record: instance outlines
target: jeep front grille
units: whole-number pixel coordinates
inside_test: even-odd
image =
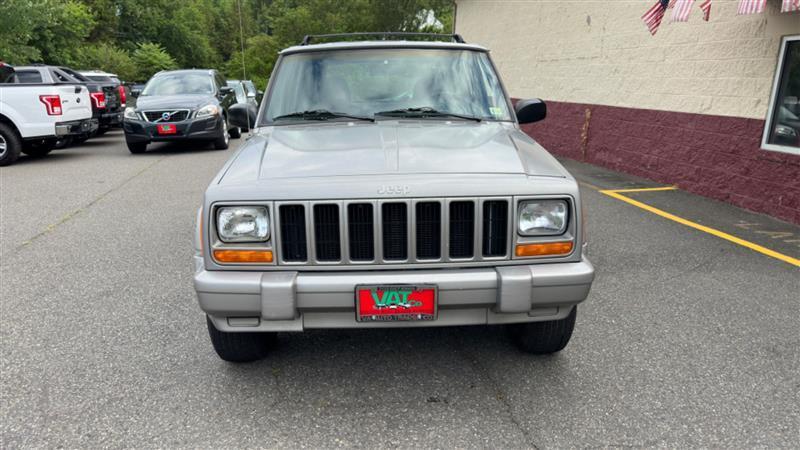
[[[280,227],[282,250],[282,258],[288,262],[301,262],[307,260],[307,246],[305,222],[305,214],[303,205],[282,205],[280,209],[281,222]]]
[[[277,228],[278,260],[280,264],[308,265],[427,263],[440,263],[506,259],[510,259],[510,198],[460,198],[452,199],[372,200],[301,202],[277,202]]]

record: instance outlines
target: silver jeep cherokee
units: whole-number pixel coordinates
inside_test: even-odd
[[[261,358],[278,333],[310,329],[416,327],[464,325],[507,325],[515,342],[526,352],[551,353],[564,349],[572,334],[578,304],[587,297],[595,272],[585,255],[581,200],[577,182],[546,150],[520,130],[519,124],[544,119],[547,110],[540,100],[509,101],[486,48],[465,43],[458,35],[434,35],[422,40],[354,40],[349,34],[346,42],[311,43],[313,36],[281,52],[259,110],[244,104],[230,108],[230,123],[252,130],[252,135],[209,184],[197,220],[194,284],[215,350],[223,360],[241,362]]]

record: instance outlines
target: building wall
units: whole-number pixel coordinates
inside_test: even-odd
[[[523,128],[553,153],[642,176],[800,224],[800,156],[763,150],[760,145],[782,35],[800,34],[800,13],[779,13],[780,0],[769,0],[765,14],[736,16],[737,0],[714,0],[710,22],[703,22],[697,0],[688,23],[670,23],[667,16],[657,34],[651,37],[640,18],[655,0],[560,0],[498,1],[457,0],[456,31],[472,42],[488,46],[510,95],[517,98],[540,97],[548,102],[548,117],[544,122]]]

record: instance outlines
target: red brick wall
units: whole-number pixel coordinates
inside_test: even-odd
[[[795,223],[800,225],[800,156],[759,149],[764,120],[548,101],[548,118],[536,124],[524,125],[523,129],[552,153],[669,184],[674,184],[682,189]]]

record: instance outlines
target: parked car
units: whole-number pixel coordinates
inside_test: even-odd
[[[233,125],[254,127],[254,134],[218,173],[206,191],[197,216],[194,285],[214,349],[223,360],[241,362],[261,358],[276,333],[321,328],[379,328],[472,325],[508,325],[519,348],[532,353],[553,353],[565,348],[572,334],[579,302],[586,300],[595,272],[585,253],[582,200],[577,181],[541,146],[521,130],[519,125],[545,119],[546,105],[539,99],[510,102],[485,48],[463,42],[459,35],[430,36],[444,41],[391,40],[392,34],[382,34],[383,40],[312,44],[313,37],[280,53],[259,113],[252,105],[238,104],[229,109]]]
[[[81,74],[92,81],[111,85],[115,87],[117,91],[117,96],[119,100],[120,112],[124,112],[124,109],[127,105],[127,92],[124,85],[116,74],[95,70],[90,71],[80,71]],[[117,125],[121,127],[121,118]]]
[[[242,80],[245,87],[248,97],[255,99],[257,106],[261,102],[263,95],[263,91],[258,90],[252,80]]]
[[[238,104],[250,104],[257,108],[258,107],[258,103],[255,96],[250,96],[243,81],[235,80],[228,80],[227,85],[233,89]]]
[[[116,86],[113,82],[109,83],[91,80],[73,69],[66,67],[38,64],[34,65],[17,67],[18,76],[30,83],[80,83],[86,86],[90,92],[91,104],[94,119],[99,123],[96,131],[90,134],[85,134],[72,137],[77,141],[87,140],[91,135],[97,132],[104,132],[111,128],[120,124],[123,111]]]
[[[216,149],[227,149],[231,138],[239,138],[242,130],[236,126],[230,126],[228,120],[228,110],[236,101],[233,90],[228,86],[224,77],[215,70],[205,70],[193,69],[161,72],[153,76],[141,91],[132,90],[131,94],[137,98],[136,106],[126,108],[123,126],[127,145],[131,153],[144,153],[149,142],[184,140],[211,141]]]
[[[54,148],[59,139],[91,133],[98,128],[97,120],[92,118],[90,94],[88,89],[85,85],[68,80],[64,81],[58,80],[45,83],[39,78],[38,72],[23,71],[19,73],[10,65],[0,63],[0,121],[0,166],[12,165],[22,153],[37,157],[45,156]]]

